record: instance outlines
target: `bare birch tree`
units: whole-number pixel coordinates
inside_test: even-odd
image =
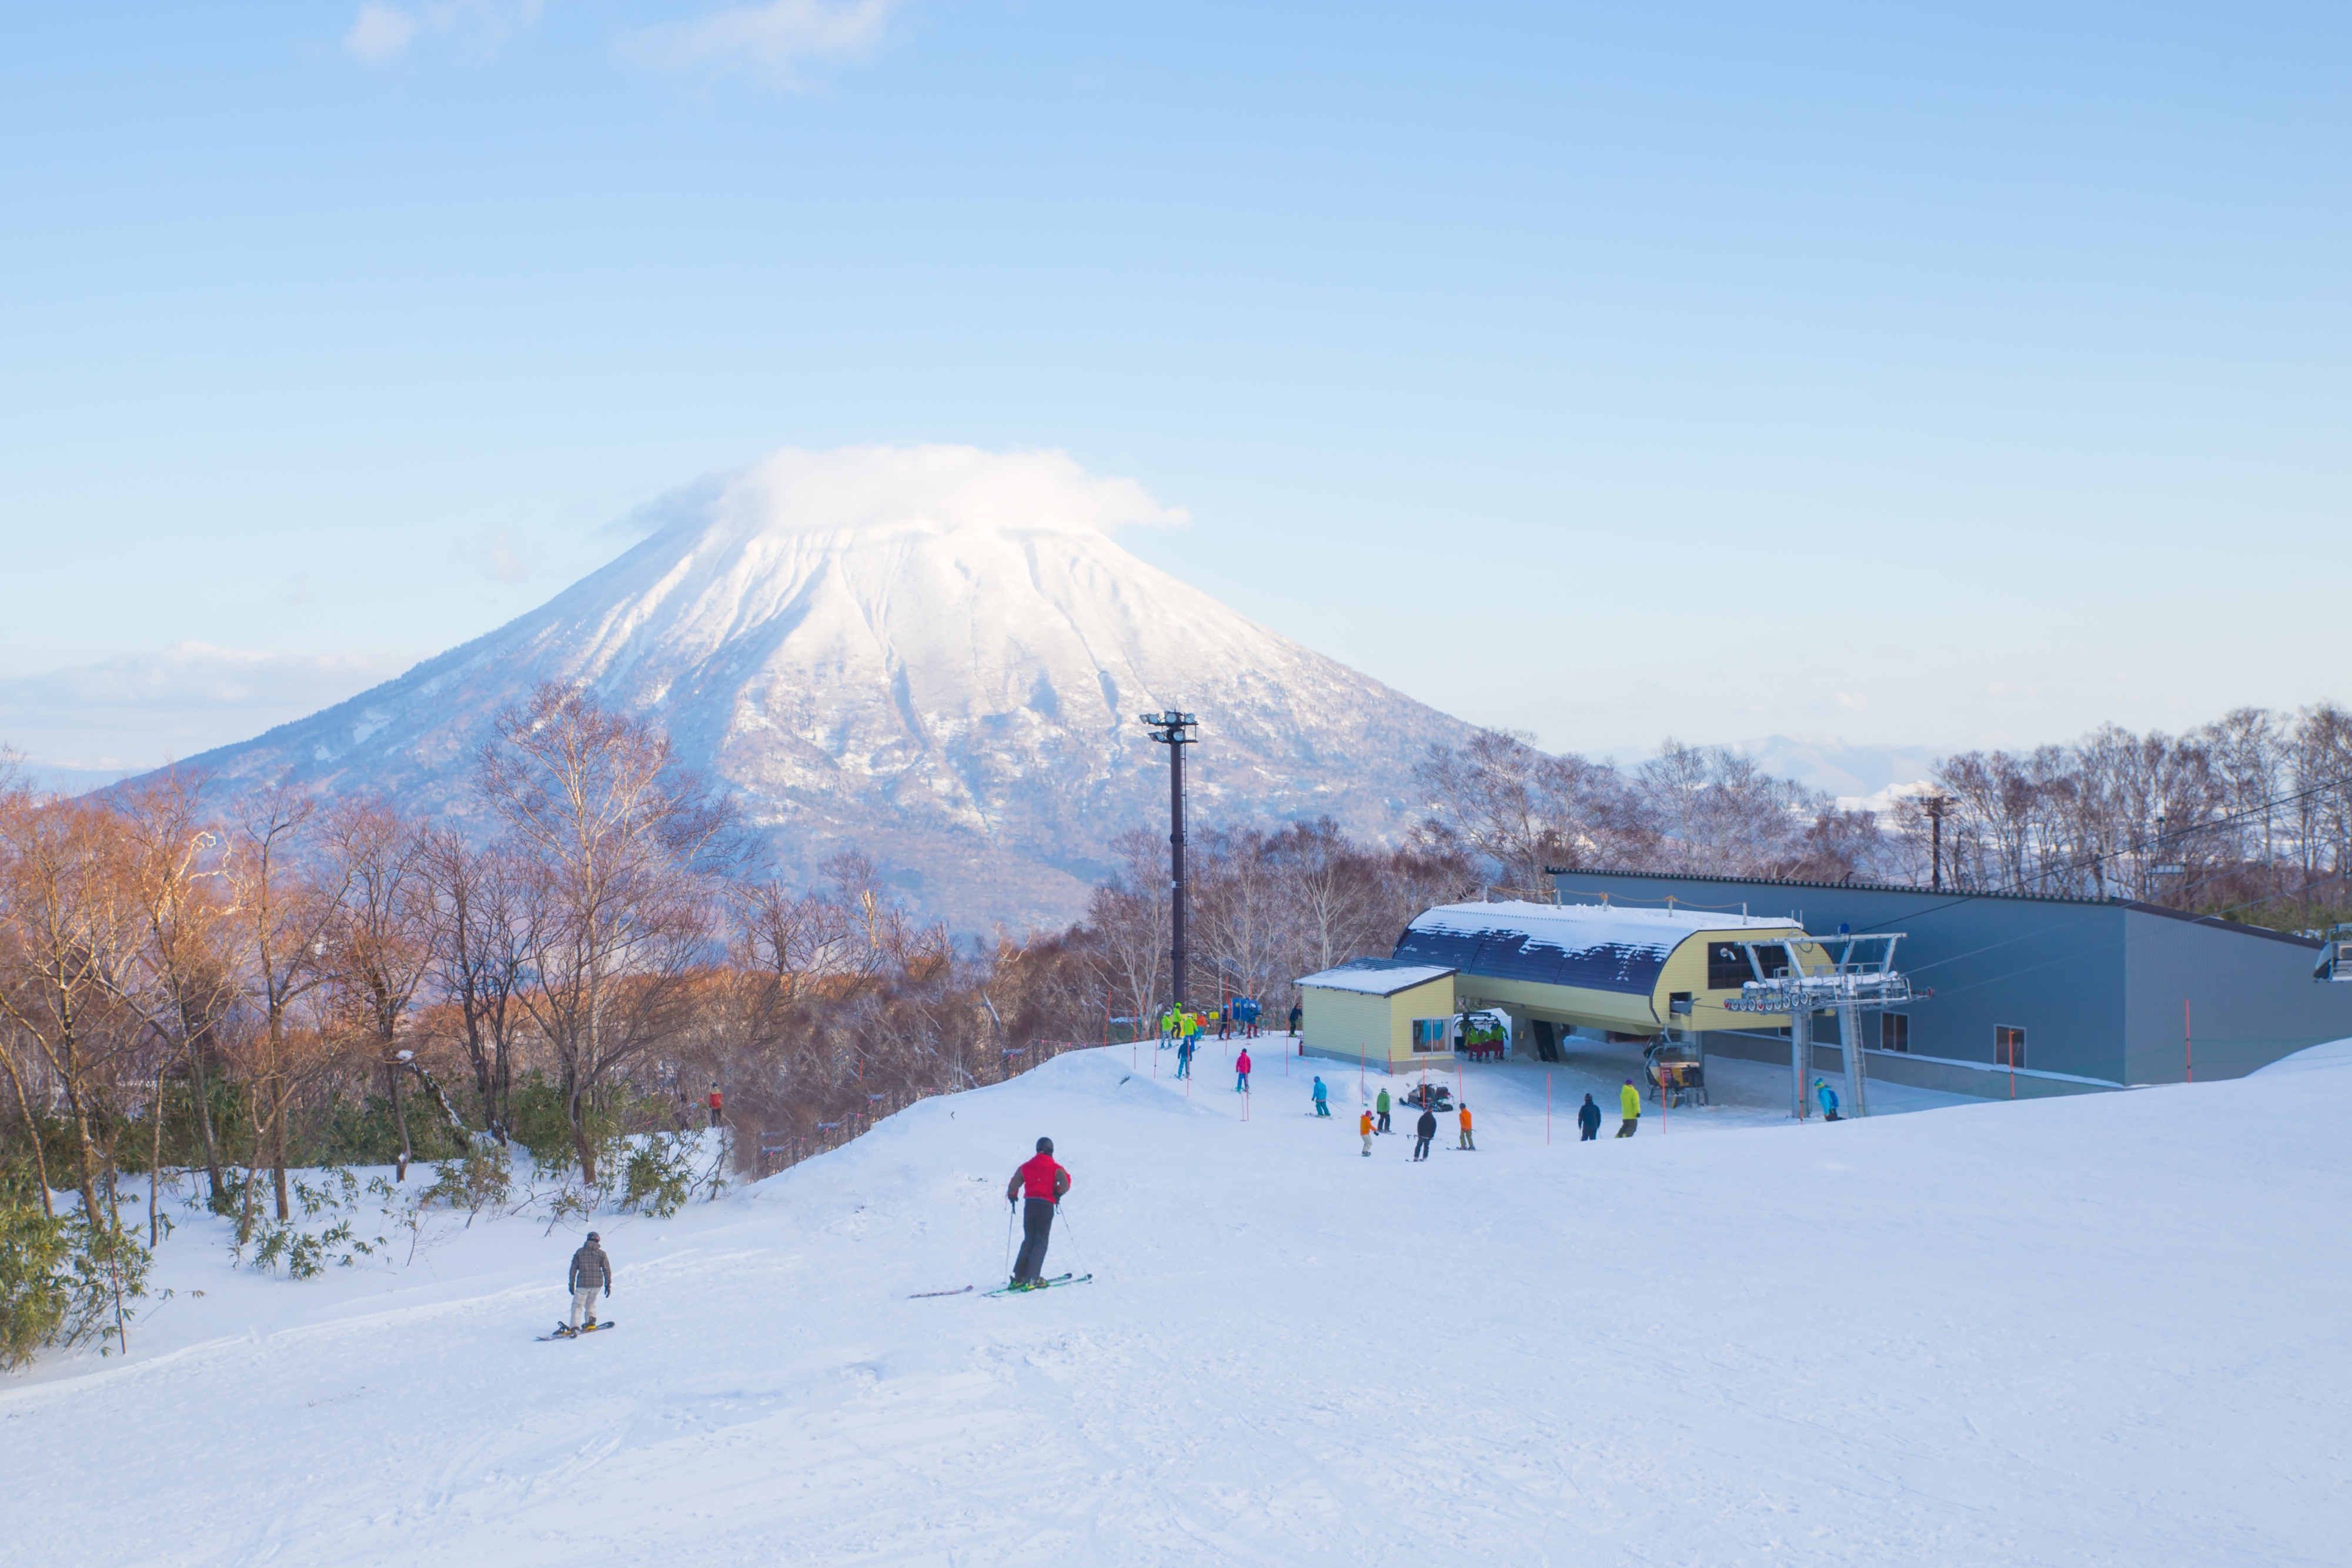
[[[523,853],[531,905],[530,960],[520,996],[554,1059],[576,1155],[585,1179],[596,1181],[598,1151],[588,1126],[592,1098],[616,1070],[650,1051],[672,1023],[689,971],[711,956],[713,877],[731,850],[730,812],[673,764],[667,736],[642,720],[607,712],[577,689],[548,683],[496,719],[497,738],[479,754],[478,789]]]

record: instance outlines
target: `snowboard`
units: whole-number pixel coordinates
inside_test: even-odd
[[[1087,1282],[1092,1280],[1091,1273],[1081,1275],[1064,1273],[1040,1281],[1029,1288],[1034,1291]],[[982,1293],[987,1296],[995,1297],[1025,1292],[1016,1291],[1009,1284]]]
[[[536,1336],[539,1342],[574,1339],[596,1332],[610,1330],[617,1326],[612,1320],[604,1320],[584,1327],[576,1333],[562,1332]]]

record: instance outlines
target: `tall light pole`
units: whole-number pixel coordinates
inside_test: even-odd
[[[1198,741],[1191,732],[1198,727],[1196,716],[1171,709],[1163,713],[1139,714],[1139,719],[1152,729],[1151,741],[1170,747],[1171,761],[1171,1005],[1181,1012],[1186,988],[1186,954],[1184,926],[1184,802],[1182,747]]]
[[[1952,798],[1939,795],[1929,798],[1925,803],[1925,809],[1931,821],[1932,828],[1931,854],[1931,889],[1940,891],[1942,883],[1942,870],[1941,838],[1945,816],[1954,803]]]

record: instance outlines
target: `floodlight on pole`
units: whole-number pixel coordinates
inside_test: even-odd
[[[1171,755],[1171,1006],[1181,1012],[1186,987],[1184,871],[1185,828],[1184,823],[1183,747],[1197,743],[1198,720],[1195,716],[1171,708],[1164,712],[1138,715],[1139,720],[1151,729],[1150,740],[1169,747]]]

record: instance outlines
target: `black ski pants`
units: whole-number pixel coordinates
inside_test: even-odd
[[[1580,1141],[1596,1141],[1599,1128],[1598,1123],[1583,1125]]]
[[[1430,1152],[1433,1140],[1431,1136],[1417,1136],[1415,1147],[1412,1158],[1417,1161],[1426,1159]]]
[[[1376,1132],[1380,1134],[1388,1134],[1391,1131],[1391,1114],[1389,1111],[1383,1110],[1378,1112]]]
[[[1024,1200],[1024,1238],[1013,1276],[1014,1281],[1034,1281],[1042,1276],[1055,1206],[1051,1199],[1030,1197]]]

